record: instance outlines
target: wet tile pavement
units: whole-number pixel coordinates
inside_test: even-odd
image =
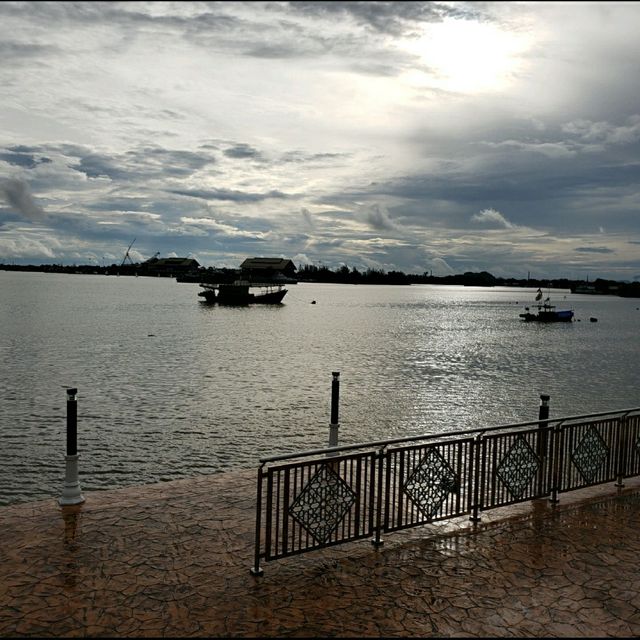
[[[620,491],[612,485],[561,496],[561,504],[552,507],[546,500],[484,513],[480,524],[463,518],[387,535],[379,550],[363,540],[264,564],[264,577],[250,576],[253,556],[255,472],[240,471],[186,480],[87,494],[84,506],[60,508],[54,499],[0,508],[0,635],[4,637],[54,636],[179,637],[193,636],[236,637],[474,637],[627,637],[640,635],[640,481],[633,481]]]

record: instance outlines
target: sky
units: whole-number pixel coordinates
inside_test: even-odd
[[[203,266],[236,267],[248,256],[286,257],[299,264],[443,275],[485,270],[499,277],[640,280],[640,3],[632,2],[100,2],[1,2],[0,10],[0,264],[120,264],[128,247],[133,261],[176,256],[196,258]]]

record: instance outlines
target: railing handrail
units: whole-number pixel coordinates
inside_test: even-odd
[[[301,452],[264,457],[259,459],[261,466],[270,462],[277,462],[331,453],[336,453],[358,449],[372,449],[405,442],[414,442],[420,440],[429,440],[457,436],[477,434],[508,429],[517,429],[535,425],[539,426],[548,424],[568,422],[588,418],[593,418],[605,416],[625,415],[640,411],[640,406],[635,408],[614,410],[563,417],[533,420],[525,422],[464,430],[444,432],[435,434],[425,434],[359,443],[330,447],[318,448]]]

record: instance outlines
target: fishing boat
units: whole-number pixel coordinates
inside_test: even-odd
[[[534,321],[547,323],[554,322],[571,322],[575,313],[571,310],[556,310],[556,306],[550,303],[550,297],[547,297],[544,301],[542,300],[543,294],[539,288],[535,300],[537,304],[532,305],[537,311],[532,311],[529,307],[525,307],[525,312],[518,315],[526,322]]]
[[[200,283],[202,289],[198,294],[205,302],[225,305],[242,306],[252,304],[280,304],[287,291],[282,284],[270,282],[253,282],[246,280],[236,280],[231,283],[222,283],[218,284]]]

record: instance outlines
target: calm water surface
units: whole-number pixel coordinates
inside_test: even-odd
[[[59,496],[63,484],[67,387],[78,387],[80,478],[83,491],[159,481],[257,466],[259,457],[326,446],[329,432],[331,371],[340,371],[340,443],[349,443],[536,419],[540,393],[550,394],[552,417],[640,406],[639,299],[554,293],[556,304],[573,308],[579,323],[544,325],[523,322],[517,315],[533,299],[534,289],[427,286],[361,286],[301,283],[291,287],[281,306],[234,308],[202,305],[197,285],[176,283],[174,279],[52,274],[0,271],[0,350],[5,371],[0,382],[0,429],[3,457],[0,473],[0,504]]]

